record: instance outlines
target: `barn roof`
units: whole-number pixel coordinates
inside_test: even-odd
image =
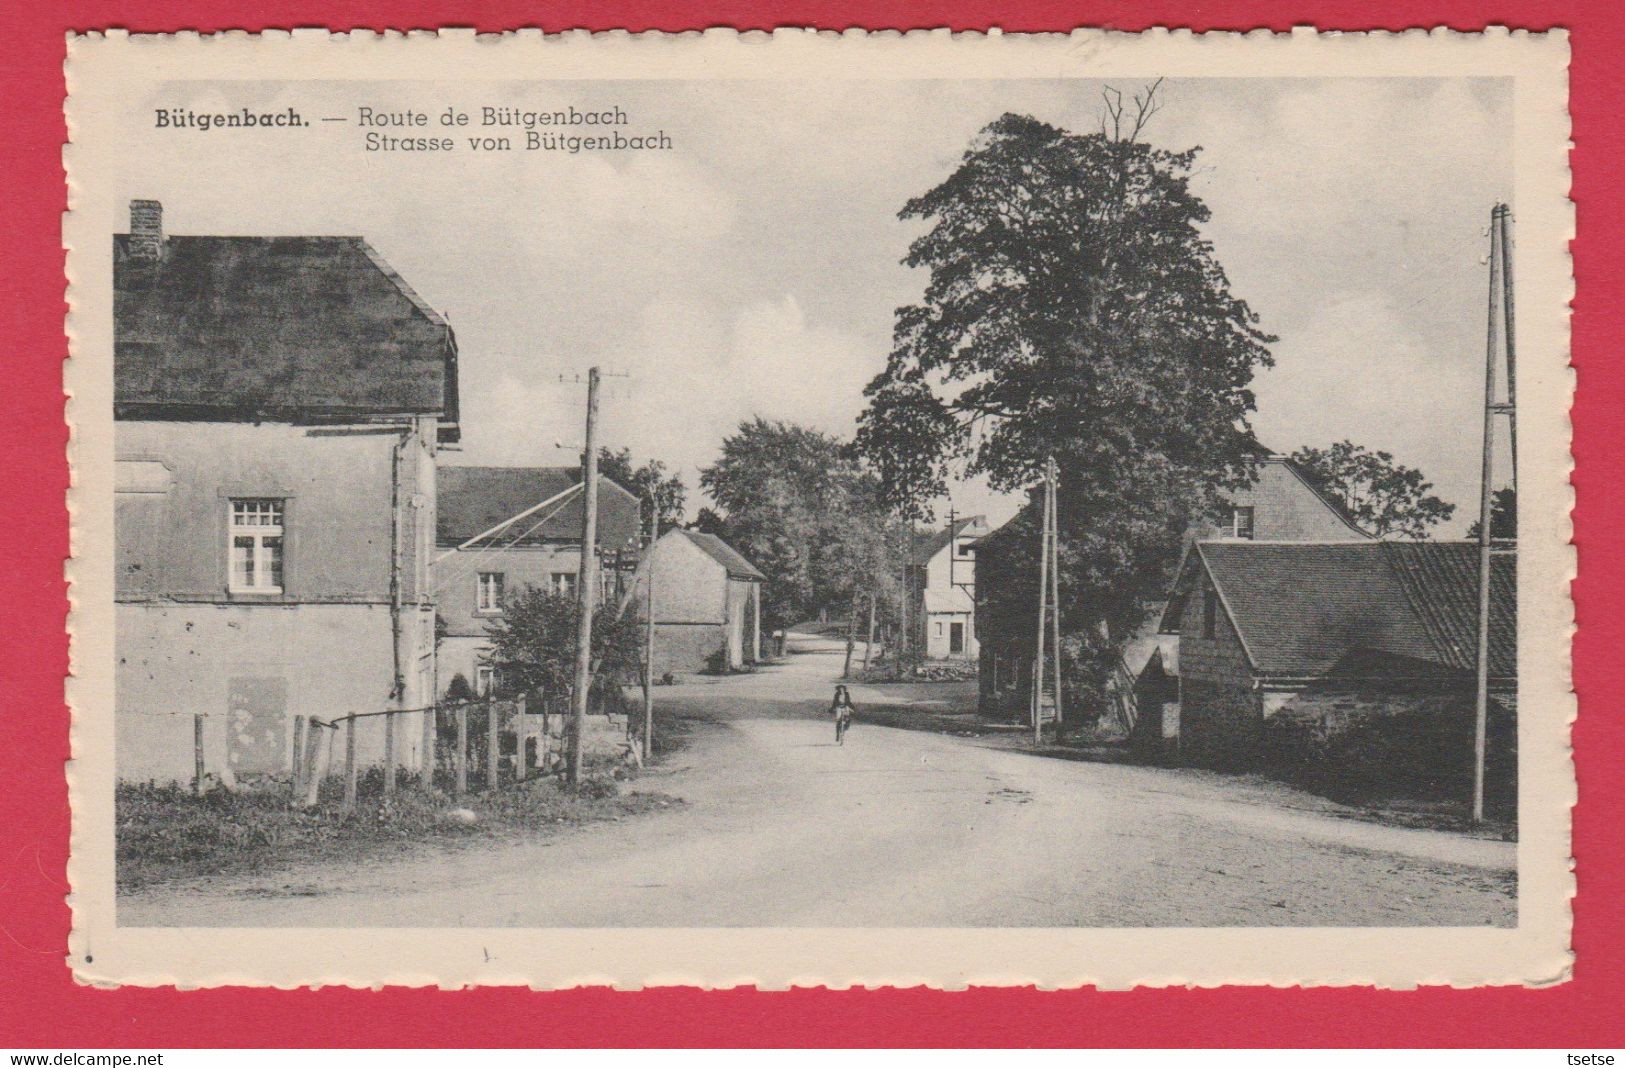
[[[1202,571],[1209,577],[1256,670],[1265,675],[1308,677],[1326,674],[1355,650],[1471,671],[1476,667],[1478,557],[1476,544],[1465,542],[1385,542],[1289,543],[1199,542],[1182,567],[1163,621],[1163,631],[1176,631],[1185,601]],[[1492,565],[1490,671],[1497,678],[1516,677],[1516,602],[1515,557],[1499,554]]]
[[[687,536],[694,544],[719,564],[733,577],[761,581],[765,580],[765,575],[744,557],[720,538],[715,535],[676,527],[677,532]]]
[[[458,416],[457,347],[450,328],[360,236],[272,237],[170,236],[156,259],[131,256],[129,235],[114,235],[114,299],[115,413],[121,418],[312,421],[435,414],[454,426]]]
[[[437,541],[449,547],[468,540],[573,487],[581,480],[578,467],[522,467],[444,466],[438,470]],[[516,521],[490,539],[493,544],[533,544],[558,541],[579,542],[583,512],[583,496],[578,493],[560,505],[551,506]],[[599,479],[597,541],[604,550],[637,547],[641,524],[639,500],[630,492],[608,478]]]

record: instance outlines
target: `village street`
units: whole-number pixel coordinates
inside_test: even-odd
[[[1051,759],[1024,753],[1013,736],[970,738],[863,723],[862,709],[931,692],[926,684],[889,698],[877,687],[853,686],[860,716],[844,747],[837,747],[824,708],[841,665],[840,646],[803,637],[789,662],[746,675],[700,679],[660,691],[660,698],[696,721],[687,746],[632,786],[681,796],[687,803],[647,817],[588,827],[549,839],[420,852],[402,859],[295,869],[166,886],[119,900],[120,925],[244,926],[926,926],[1509,925],[1515,922],[1513,844],[1381,826],[1268,804],[1203,773]]]

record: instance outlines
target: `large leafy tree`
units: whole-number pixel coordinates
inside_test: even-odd
[[[492,646],[488,659],[497,669],[504,689],[513,692],[542,691],[549,701],[565,707],[574,685],[578,611],[576,597],[527,586],[505,606],[503,615],[490,624],[488,631]],[[604,687],[633,684],[640,677],[644,625],[635,612],[618,613],[603,611],[594,614],[592,635],[593,685],[595,692]]]
[[[1154,107],[1154,87],[1142,95],[1125,131],[1119,99],[1109,95],[1101,131],[1079,135],[1027,116],[1007,113],[982,130],[948,179],[905,205],[900,218],[929,223],[903,262],[930,272],[921,302],[898,309],[888,366],[869,386],[856,444],[879,473],[886,499],[919,515],[955,472],[986,473],[995,489],[1032,487],[1049,455],[1059,461],[1062,602],[1075,668],[1100,670],[1100,623],[1119,637],[1140,620],[1147,600],[1161,593],[1186,525],[1213,506],[1218,491],[1248,479],[1258,449],[1249,425],[1254,370],[1269,363],[1268,337],[1231,286],[1201,228],[1210,213],[1188,184],[1196,149],[1172,153],[1147,144],[1137,136]],[[1030,503],[1002,540],[1019,564],[985,599],[1009,605],[1012,620],[1036,593],[1037,519]]]
[[[835,437],[807,427],[758,417],[741,424],[735,433],[725,438],[718,461],[701,471],[700,482],[718,508],[701,512],[705,528],[728,541],[767,574],[761,601],[764,625],[775,629],[830,609],[844,615],[863,592],[883,588],[888,572],[898,571],[896,522],[888,519],[879,481],[865,469],[847,445]]]
[[[1419,470],[1397,463],[1389,452],[1369,450],[1345,440],[1323,449],[1304,447],[1293,453],[1291,458],[1319,490],[1345,509],[1356,524],[1380,538],[1426,538],[1431,527],[1452,517],[1455,506],[1428,492],[1432,487]]]
[[[599,455],[599,473],[618,483],[638,496],[640,501],[640,518],[643,528],[648,526],[651,501],[656,509],[661,531],[683,524],[687,489],[679,475],[668,472],[662,461],[651,459],[638,466],[629,447],[615,451],[603,446]]]

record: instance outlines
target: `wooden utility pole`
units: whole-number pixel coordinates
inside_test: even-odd
[[[1473,768],[1472,821],[1481,822],[1484,818],[1485,777],[1487,753],[1488,690],[1490,670],[1490,623],[1493,559],[1496,554],[1492,529],[1494,492],[1495,416],[1506,415],[1509,421],[1509,444],[1512,450],[1512,485],[1516,487],[1515,360],[1514,316],[1510,253],[1510,211],[1503,203],[1493,208],[1490,232],[1489,285],[1486,342],[1482,465],[1478,543],[1479,554],[1477,639]],[[1497,359],[1504,350],[1507,401],[1497,401]],[[1505,336],[1504,349],[1498,342],[1498,311]]]
[[[872,589],[868,597],[868,624],[862,670],[866,675],[870,666],[872,649],[875,637],[876,623],[876,596]]]
[[[653,703],[654,611],[655,549],[658,538],[658,504],[651,492],[650,499],[649,540],[645,571],[646,586],[645,597],[645,638],[643,684],[643,721],[642,752],[643,762],[647,765],[653,758]]]
[[[1044,716],[1044,694],[1046,663],[1046,637],[1053,647],[1049,652],[1053,673],[1053,701],[1057,738],[1062,720],[1059,609],[1059,572],[1056,506],[1057,466],[1052,456],[1046,461],[1044,477],[1043,514],[1040,542],[1040,569],[1036,645],[1030,700],[1034,746],[1041,745]]]
[[[598,482],[597,422],[600,373],[596,366],[589,370],[583,468],[583,513],[577,586],[578,622],[575,674],[566,768],[566,783],[573,788],[580,782],[584,734],[591,680],[592,629],[596,594],[596,541]]]
[[[1052,456],[1047,466],[1049,533],[1051,625],[1056,737],[1058,743],[1063,717],[1060,624],[1058,534],[1058,466]]]

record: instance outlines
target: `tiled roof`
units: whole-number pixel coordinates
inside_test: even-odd
[[[442,546],[458,545],[572,487],[581,479],[576,467],[505,467],[443,466],[438,470],[437,539]],[[583,497],[578,493],[560,506],[554,505],[519,520],[489,539],[493,544],[579,541],[583,512]],[[618,484],[604,477],[599,483],[597,540],[603,550],[636,548],[641,524],[638,498]]]
[[[1477,546],[1466,542],[1364,542],[1324,543],[1204,542],[1186,559],[1165,628],[1192,585],[1198,567],[1206,568],[1256,670],[1265,675],[1304,677],[1325,674],[1355,649],[1470,671],[1476,666]],[[1515,559],[1498,555],[1492,570],[1490,674],[1502,678],[1515,677]]]
[[[677,528],[677,532],[687,536],[692,542],[724,568],[730,576],[761,581],[765,579],[765,575],[744,557],[716,535],[696,531]]]
[[[115,411],[122,418],[286,419],[291,421],[433,413],[454,424],[457,417],[457,350],[451,329],[360,237],[242,237],[178,236],[166,238],[159,261],[131,258],[127,234],[114,236]]]
[[[1475,542],[1386,542],[1385,553],[1409,595],[1440,656],[1463,670],[1476,670],[1479,564],[1479,549]],[[1516,556],[1498,554],[1492,557],[1490,601],[1490,675],[1497,677],[1516,676]]]

